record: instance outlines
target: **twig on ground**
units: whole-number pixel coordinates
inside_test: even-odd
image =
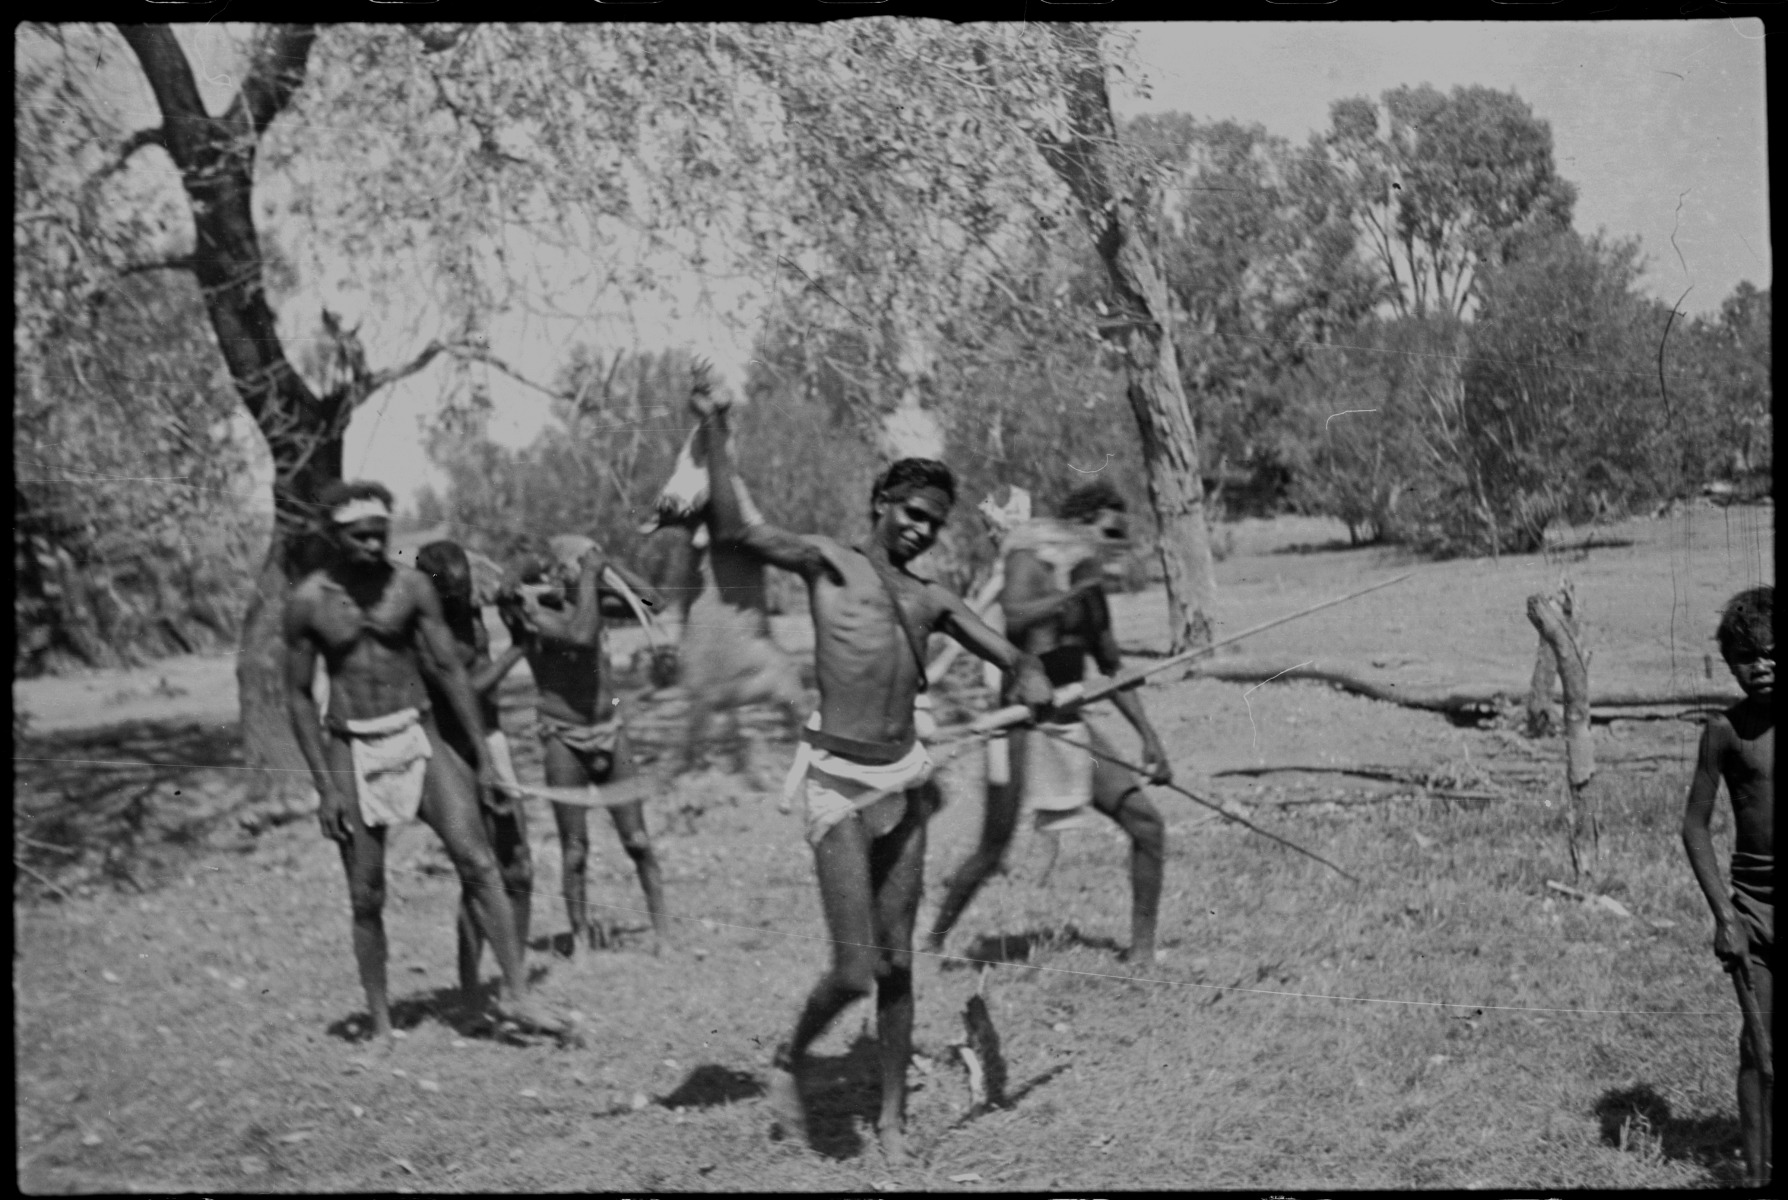
[[[39,872],[15,856],[14,861],[15,867],[26,872],[41,883],[57,892],[67,899],[72,901],[76,898],[63,887]]]

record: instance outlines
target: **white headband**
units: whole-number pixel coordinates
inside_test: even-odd
[[[331,516],[334,523],[338,525],[349,524],[359,520],[369,518],[390,519],[391,511],[385,503],[376,497],[364,497],[349,501],[333,510]]]

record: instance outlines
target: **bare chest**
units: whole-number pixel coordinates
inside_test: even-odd
[[[315,594],[311,624],[317,638],[328,650],[338,654],[349,650],[365,638],[388,644],[402,641],[407,635],[415,615],[415,604],[394,585],[390,585],[368,605],[332,580],[323,580]]]

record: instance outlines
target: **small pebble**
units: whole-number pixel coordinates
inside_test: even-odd
[[[238,976],[230,978],[226,986],[233,990],[244,990],[247,986],[248,982],[245,977]]]
[[[648,1105],[649,1101],[646,1095],[642,1092],[635,1092],[632,1097],[630,1104],[631,1108],[636,1111],[642,1110]]]
[[[119,977],[108,969],[101,972],[102,977],[106,982],[115,984],[120,982]]]
[[[455,1038],[450,1043],[451,1048],[464,1048],[470,1044],[464,1039]]]
[[[431,1093],[438,1093],[442,1090],[440,1083],[430,1080],[421,1080],[418,1084],[421,1090]]]
[[[96,1146],[101,1144],[103,1140],[99,1134],[90,1132],[82,1136],[80,1141],[83,1146]]]
[[[356,1118],[362,1118],[366,1115],[366,1111],[363,1107],[356,1104],[349,1104],[350,1113]]]
[[[536,1099],[539,1097],[539,1093],[536,1089],[528,1088],[520,1091],[518,1095],[523,1098]]]
[[[1066,1022],[1057,1022],[1052,1027],[1053,1031],[1060,1033],[1069,1033],[1071,1028]]]
[[[403,1078],[407,1078],[407,1071],[401,1068],[392,1068],[391,1073],[394,1077]]]

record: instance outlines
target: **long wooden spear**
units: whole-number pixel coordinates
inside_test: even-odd
[[[1136,686],[1152,675],[1197,658],[1206,656],[1225,646],[1289,622],[1395,584],[1413,576],[1413,571],[1339,597],[1333,598],[1279,618],[1259,624],[1206,645],[1171,656],[1158,662],[1135,667],[1089,686],[1077,683],[1057,690],[1053,703],[1057,711],[1083,706]],[[968,733],[977,734],[1011,726],[1029,720],[1029,710],[1021,705],[1013,705],[985,714],[967,726]]]
[[[1355,883],[1363,883],[1360,878],[1321,856],[1230,812],[1222,806],[1199,796],[1180,785],[1170,782],[1161,785],[1215,812],[1219,815],[1329,867]],[[1146,780],[1148,773],[1141,768],[1085,743],[1075,740],[1046,727],[1039,727],[1038,731],[1057,740],[1087,752],[1100,759],[1131,771]]]
[[[1260,624],[1192,650],[1122,672],[1090,686],[1076,683],[1057,690],[1052,702],[1057,712],[1085,705],[1139,685],[1150,676],[1196,658],[1207,655],[1222,647],[1272,628],[1405,580],[1415,573],[1407,573]],[[934,769],[941,767],[978,743],[1004,730],[1032,720],[1029,709],[1022,705],[1014,705],[984,715],[967,725],[940,730],[938,737],[961,736],[961,740],[934,758]],[[884,789],[853,799],[853,808],[862,809],[898,789]]]

